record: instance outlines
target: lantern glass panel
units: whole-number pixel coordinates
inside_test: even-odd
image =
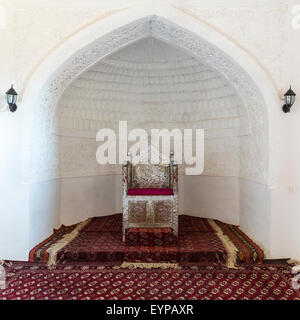
[[[293,105],[295,101],[295,95],[291,96],[291,105]]]
[[[293,104],[295,100],[295,96],[293,95],[288,95],[286,96],[285,97],[285,103],[288,105],[293,105]]]
[[[9,94],[7,94],[7,103],[10,104],[15,104],[17,100],[17,95]]]

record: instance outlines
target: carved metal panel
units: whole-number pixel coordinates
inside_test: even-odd
[[[148,220],[147,211],[147,201],[129,201],[128,204],[128,211],[129,215],[128,216],[128,220],[129,224],[139,224],[144,225],[142,224],[147,224]]]
[[[154,203],[154,208],[153,223],[156,224],[164,224],[166,223],[170,225],[172,224],[172,218],[173,202],[171,201],[158,201]]]
[[[151,165],[139,164],[132,167],[133,172],[132,173],[132,188],[169,188],[169,167],[160,165]]]

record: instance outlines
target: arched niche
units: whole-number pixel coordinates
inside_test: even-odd
[[[31,183],[59,177],[59,162],[57,156],[57,137],[53,133],[54,121],[56,109],[59,99],[70,83],[86,70],[105,57],[127,45],[149,36],[156,38],[188,52],[195,57],[200,59],[223,75],[235,88],[243,102],[248,114],[249,124],[249,140],[241,146],[241,159],[240,178],[251,181],[271,187],[276,186],[278,175],[278,153],[276,141],[278,132],[274,129],[278,122],[278,115],[275,111],[278,104],[276,93],[267,77],[257,64],[238,46],[203,23],[172,7],[160,9],[142,8],[125,10],[95,23],[72,37],[43,62],[30,81],[24,95],[23,104],[27,111],[25,126],[28,129],[24,138],[24,151],[26,158],[24,165],[24,180]]]

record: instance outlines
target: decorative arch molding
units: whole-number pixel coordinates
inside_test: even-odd
[[[278,150],[276,146],[276,129],[279,116],[276,108],[279,102],[274,89],[265,74],[245,52],[222,36],[209,28],[201,22],[172,7],[167,7],[162,9],[142,8],[129,9],[98,22],[74,36],[44,61],[31,80],[24,95],[23,103],[27,110],[25,125],[27,129],[24,146],[26,157],[24,164],[25,179],[30,182],[59,177],[59,157],[55,157],[59,138],[52,134],[53,122],[55,115],[55,109],[59,99],[70,83],[83,72],[101,59],[127,45],[148,36],[152,36],[185,50],[196,57],[200,58],[218,71],[234,86],[242,99],[247,110],[250,124],[250,134],[241,145],[241,162],[240,177],[275,187],[278,176]]]

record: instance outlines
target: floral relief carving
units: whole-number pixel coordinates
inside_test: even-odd
[[[242,102],[229,82],[220,74],[186,53],[176,48],[154,38],[147,38],[136,42],[101,60],[82,74],[67,88],[62,97],[56,112],[57,120],[56,132],[64,135],[65,130],[70,135],[78,135],[78,131],[90,131],[89,136],[94,137],[98,128],[107,127],[114,129],[118,126],[118,121],[126,119],[131,128],[139,127],[148,131],[152,128],[204,128],[206,138],[213,138],[227,136],[235,136],[248,134],[249,129],[247,115]]]

